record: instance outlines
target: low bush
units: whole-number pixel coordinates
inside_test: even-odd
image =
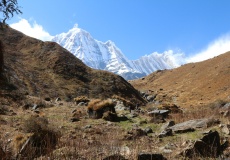
[[[25,148],[21,148],[19,154],[23,156],[23,157],[30,158],[32,159],[51,152],[55,147],[58,142],[60,135],[58,132],[48,126],[48,120],[44,117],[37,117],[33,116],[25,120],[23,128],[25,132],[30,133],[31,133],[31,135],[27,140],[27,142],[23,144]]]
[[[74,102],[77,104],[81,102],[82,102],[86,103],[90,101],[89,98],[88,98],[85,96],[80,96],[75,98],[74,97]]]
[[[113,108],[115,107],[115,103],[110,99],[105,100],[97,99],[93,99],[95,100],[91,100],[88,105],[88,110],[95,110],[93,111],[101,110],[105,108]]]
[[[48,120],[44,117],[38,117],[32,116],[30,117],[24,121],[23,126],[24,127],[22,127],[25,132],[27,133],[31,133],[40,132],[42,130],[46,129],[48,125]]]

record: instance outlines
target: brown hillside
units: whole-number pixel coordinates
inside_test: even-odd
[[[121,77],[105,71],[94,70],[88,67],[81,61],[69,52],[53,42],[44,42],[27,36],[8,27],[0,32],[0,39],[3,43],[5,52],[4,56],[5,58],[5,77],[9,83],[1,79],[1,90],[13,89],[17,88],[16,92],[22,92],[30,95],[44,97],[49,97],[53,98],[58,97],[69,99],[82,95],[84,95],[90,98],[103,98],[110,97],[114,94],[129,99],[133,99],[138,102],[143,101],[138,92],[127,82]],[[10,83],[10,85],[6,84]]]
[[[197,63],[193,63],[187,64],[175,69],[171,70],[157,71],[144,78],[136,80],[130,82],[136,89],[144,91],[151,90],[158,94],[158,98],[162,97],[173,103],[176,103],[182,107],[194,106],[198,106],[214,102],[214,101],[221,100],[230,101],[230,52],[226,53],[211,59],[201,62]]]

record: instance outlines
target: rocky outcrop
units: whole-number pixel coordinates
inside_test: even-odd
[[[220,143],[220,137],[218,132],[216,131],[213,132],[211,131],[201,139],[196,141],[184,150],[181,154],[186,157],[188,158],[203,157],[208,157],[215,158],[219,156],[222,152],[222,147]]]
[[[169,128],[175,133],[183,133],[191,131],[193,131],[197,128],[207,128],[211,126],[215,125],[219,123],[219,120],[211,119],[194,119],[196,120],[191,120],[181,123],[175,125]]]

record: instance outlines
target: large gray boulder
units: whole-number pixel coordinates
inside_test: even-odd
[[[208,119],[204,118],[206,119],[197,119],[191,120],[181,123],[175,125],[171,127],[168,127],[175,133],[183,133],[193,131],[197,128],[206,128],[210,127],[219,123],[219,120],[212,119]]]
[[[148,115],[152,117],[161,116],[164,118],[166,118],[170,112],[169,110],[157,110],[159,109],[152,111],[148,112]]]

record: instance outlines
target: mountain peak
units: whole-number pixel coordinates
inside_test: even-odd
[[[138,60],[132,61],[127,59],[120,49],[117,47],[113,41],[109,40],[105,42],[98,41],[91,36],[90,33],[82,29],[76,24],[75,24],[73,28],[68,31],[67,33],[63,33],[55,36],[53,40],[68,50],[78,58],[82,60],[85,64],[92,68],[109,71],[118,74],[122,76],[126,79],[130,79],[139,78],[149,74],[157,70],[169,69],[173,68],[177,65],[175,60],[171,54],[175,54],[170,51],[166,53],[160,54],[155,52],[147,56],[142,57]]]
[[[131,101],[137,100],[135,101],[138,103],[144,102],[140,95],[133,87],[122,78],[112,73],[92,69],[88,67],[80,60],[59,45],[53,42],[44,42],[27,36],[9,27],[5,27],[3,32],[0,36],[0,40],[4,45],[4,68],[6,77],[11,81],[6,83],[12,85],[11,89],[16,88],[15,92],[23,97],[24,93],[27,93],[32,96],[43,97],[43,96],[53,98],[60,97],[64,99],[66,98],[71,99],[78,96],[85,96],[91,98],[105,98],[112,97],[114,94],[118,96],[124,96]],[[6,88],[5,79],[0,77],[0,91]],[[14,62],[16,58],[17,63]]]
[[[110,40],[109,40],[104,43],[108,46],[116,46],[114,42]]]

